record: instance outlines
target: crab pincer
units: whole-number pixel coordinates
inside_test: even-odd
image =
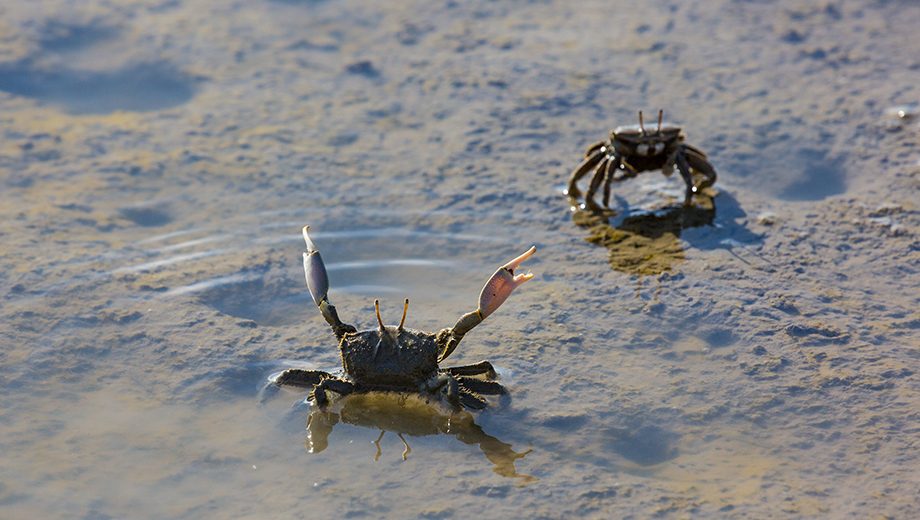
[[[529,250],[500,267],[485,284],[480,295],[478,309],[463,315],[452,328],[442,330],[438,338],[439,343],[442,347],[439,361],[444,360],[453,352],[466,333],[478,325],[499,307],[510,296],[514,289],[533,277],[531,273],[514,275],[514,270],[518,268],[520,264],[534,254],[536,249],[533,245]]]
[[[532,273],[514,275],[514,270],[518,268],[520,264],[534,254],[536,249],[533,245],[528,251],[508,262],[497,270],[482,289],[479,300],[479,309],[482,314],[483,319],[492,313],[510,296],[514,289],[534,277]]]
[[[328,275],[320,253],[317,249],[308,235],[309,226],[305,226],[302,230],[303,237],[307,247],[307,251],[303,253],[303,265],[307,286],[316,305],[319,306],[323,300],[327,300],[327,295],[329,286]]]
[[[355,327],[343,323],[339,318],[335,308],[328,300],[329,279],[320,253],[317,249],[308,235],[309,226],[305,226],[302,230],[303,237],[306,243],[307,251],[303,253],[303,264],[306,282],[310,293],[315,303],[319,308],[324,318],[332,328],[336,337],[341,338],[344,334],[356,331]]]

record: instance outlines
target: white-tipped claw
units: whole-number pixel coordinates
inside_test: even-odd
[[[308,253],[316,252],[317,250],[311,239],[309,238],[308,233],[309,225],[303,227],[302,232],[307,248]]]
[[[327,298],[327,294],[329,286],[328,276],[321,255],[310,239],[307,233],[309,226],[303,227],[303,236],[305,240],[307,248],[307,252],[303,253],[303,264],[307,286],[316,305],[319,306],[322,301]]]
[[[484,318],[494,312],[511,294],[513,290],[534,276],[529,270],[526,274],[514,274],[514,269],[518,268],[520,264],[534,254],[537,248],[531,247],[528,251],[510,261],[496,271],[483,288],[480,295],[479,310]]]
[[[536,250],[535,246],[532,246],[529,250],[505,264],[502,268],[509,269],[517,269],[520,265],[524,261],[530,257],[534,254]]]

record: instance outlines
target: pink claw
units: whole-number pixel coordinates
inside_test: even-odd
[[[537,248],[531,247],[528,251],[510,261],[496,271],[483,288],[480,295],[479,308],[483,318],[488,316],[502,305],[511,294],[513,290],[534,276],[530,273],[514,275],[514,269],[518,268],[522,262],[534,254]]]

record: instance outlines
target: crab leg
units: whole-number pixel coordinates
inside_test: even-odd
[[[382,451],[380,447],[379,442],[383,437],[385,433],[385,430],[381,430],[380,434],[377,439],[373,442],[375,445],[377,451],[373,461],[377,462],[379,459],[382,453]]]
[[[606,173],[608,165],[615,159],[605,157],[598,165],[596,170],[590,181],[589,187],[585,195],[585,207],[592,210],[597,210],[599,209],[593,199],[594,196],[600,187]]]
[[[461,389],[479,394],[496,395],[502,395],[508,393],[502,385],[497,382],[460,376],[459,381]]]
[[[402,440],[406,448],[402,454],[402,458],[404,461],[407,460],[407,457],[412,451],[411,447],[408,445],[407,441],[403,438],[402,433],[397,432],[398,437]]]
[[[442,372],[445,372],[455,376],[469,376],[484,375],[490,379],[495,379],[498,375],[490,362],[485,360],[475,364],[451,367],[441,369]]]
[[[448,357],[455,349],[464,336],[498,308],[511,294],[513,290],[534,276],[530,273],[514,275],[514,270],[537,250],[532,246],[528,251],[510,261],[498,269],[484,286],[480,295],[478,309],[462,316],[453,328],[440,330],[436,339],[440,348],[439,362]]]
[[[703,174],[705,178],[698,187],[698,190],[712,186],[715,182],[717,178],[717,174],[712,164],[708,162],[706,154],[700,150],[690,145],[684,144],[681,147],[681,152],[684,154],[691,169]]]
[[[589,153],[585,160],[574,170],[570,177],[566,194],[572,197],[576,197],[580,196],[580,191],[577,187],[577,182],[589,172],[597,166],[600,161],[607,156],[604,148],[605,142],[602,141],[589,148]]]
[[[687,160],[683,153],[678,152],[676,156],[678,169],[686,185],[685,199],[683,204],[687,206],[691,204],[693,195],[699,190],[693,184],[691,169]]]
[[[603,187],[603,206],[609,208],[609,202],[611,190],[611,185],[615,180],[615,176],[620,164],[620,160],[618,156],[615,156],[607,165]]]
[[[331,326],[335,335],[338,339],[346,333],[357,331],[355,327],[343,323],[339,318],[335,308],[328,300],[328,275],[321,256],[319,252],[308,235],[308,225],[301,230],[308,250],[303,253],[303,264],[307,286],[315,303],[319,307],[324,318]]]
[[[272,382],[277,385],[285,385],[301,387],[314,387],[319,384],[324,380],[333,377],[328,373],[323,371],[296,369],[288,369],[278,375]]]
[[[313,391],[308,398],[313,400],[321,409],[328,405],[329,401],[326,391],[330,391],[335,392],[341,395],[347,395],[355,391],[356,387],[353,383],[334,378],[328,378],[322,380],[315,386]]]

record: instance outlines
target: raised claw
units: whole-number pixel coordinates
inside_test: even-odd
[[[515,288],[535,276],[530,273],[515,275],[513,270],[518,268],[522,262],[531,256],[537,250],[532,246],[528,251],[505,264],[496,271],[482,289],[477,310],[469,312],[461,316],[453,328],[441,330],[436,337],[440,348],[439,362],[447,358],[456,348],[465,335],[499,307],[508,298]]]
[[[518,268],[520,264],[534,254],[537,248],[531,247],[528,251],[510,261],[498,269],[484,286],[481,292],[479,302],[479,309],[483,319],[495,311],[511,294],[513,290],[534,276],[529,271],[525,274],[514,275],[514,269]]]
[[[308,230],[309,226],[305,226],[302,231],[308,252],[303,252],[303,263],[306,281],[308,287],[312,297],[318,307],[322,301],[327,300],[327,296],[329,285],[328,276],[321,256],[308,235]]]

